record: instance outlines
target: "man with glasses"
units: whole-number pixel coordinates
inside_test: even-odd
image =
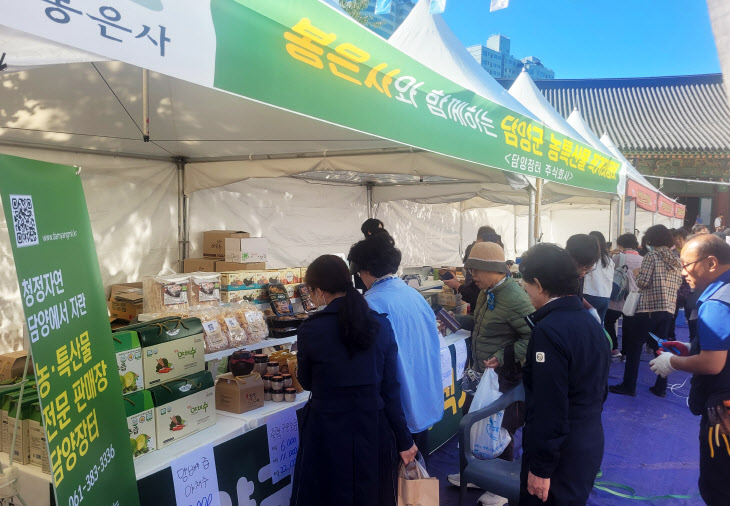
[[[682,274],[694,290],[701,293],[698,302],[698,337],[692,340],[690,349],[683,343],[671,342],[663,345],[680,351],[681,357],[665,351],[650,363],[652,369],[658,376],[667,377],[674,369],[693,373],[688,406],[693,414],[702,416],[700,427],[700,467],[699,490],[704,501],[710,506],[730,504],[730,488],[727,481],[730,476],[730,363],[727,358],[730,347],[730,246],[720,238],[710,235],[701,235],[689,240],[681,251]]]

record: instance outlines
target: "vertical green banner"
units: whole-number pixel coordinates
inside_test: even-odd
[[[138,506],[139,502],[125,414],[104,295],[83,188],[75,168],[16,157],[0,155],[0,190],[13,252],[35,368],[38,393],[43,411],[57,504],[61,506]]]

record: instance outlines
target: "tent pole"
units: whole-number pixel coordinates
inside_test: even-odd
[[[513,204],[513,218],[514,222],[513,241],[513,245],[515,256],[515,260],[519,256],[517,244],[518,231],[517,233],[518,223],[517,206]]]
[[[464,256],[463,243],[463,225],[464,205],[464,201],[461,201],[459,205],[459,255],[462,260]]]
[[[185,162],[182,158],[177,161],[178,191],[178,253],[179,269],[182,273],[184,260],[188,257],[188,249],[189,225],[188,214],[189,208],[188,203],[188,199],[185,195],[184,189],[185,179]]]
[[[374,217],[373,191],[373,183],[366,183],[366,190],[368,218],[370,219]]]
[[[527,191],[529,196],[528,211],[528,249],[534,245],[534,229],[535,207],[535,191],[534,187],[530,186]]]
[[[535,238],[533,244],[539,241],[541,234],[541,202],[543,190],[543,179],[538,177],[537,182],[535,200],[535,213],[534,236]]]
[[[625,211],[626,205],[625,196],[621,196],[619,203],[620,204],[619,219],[619,227],[617,237],[623,234],[624,227],[625,221]]]
[[[143,69],[143,94],[143,138],[144,142],[150,142],[149,114],[149,73],[148,69]]]
[[[609,221],[608,238],[608,242],[612,242],[612,235],[613,229],[612,231],[613,223],[613,200],[612,200],[610,201],[609,202]]]

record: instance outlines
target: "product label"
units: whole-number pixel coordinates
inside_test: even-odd
[[[192,336],[153,346],[147,347],[142,349],[143,359],[144,382],[146,388],[204,370],[205,366],[204,352],[205,353],[203,334],[197,334]]]
[[[174,283],[164,285],[164,305],[175,305],[188,303],[188,292],[187,294],[188,284],[178,284]]]
[[[117,363],[123,394],[130,393],[144,388],[144,379],[142,355],[142,348],[133,349],[116,353]]]
[[[216,349],[225,345],[226,339],[217,321],[214,320],[212,321],[203,322],[203,326],[205,337],[211,349]]]
[[[225,318],[226,325],[228,326],[230,332],[234,333],[237,332],[239,333],[243,331],[243,330],[238,322],[239,321],[235,318]]]
[[[157,448],[161,449],[172,443],[215,424],[216,417],[215,412],[215,388],[210,388],[155,408],[156,418]]]
[[[198,285],[199,286],[198,301],[203,302],[220,301],[220,283],[216,282],[205,282]]]
[[[154,409],[150,409],[126,418],[129,432],[131,450],[135,459],[156,449],[156,425],[154,415]]]

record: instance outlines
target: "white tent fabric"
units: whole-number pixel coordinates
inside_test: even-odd
[[[178,256],[178,192],[176,165],[167,162],[3,147],[2,151],[7,154],[62,164],[79,166],[91,222],[102,278],[105,285],[141,280],[142,275],[155,274],[165,267],[177,268]],[[0,264],[2,268],[0,278],[0,353],[22,349],[23,313],[7,226],[2,212],[0,212]]]
[[[730,3],[726,0],[707,0],[708,8],[716,45],[725,83],[730,82]],[[728,94],[728,102],[730,105],[730,94]]]
[[[525,116],[537,119],[529,110],[508,94],[504,88],[476,62],[446,23],[440,14],[429,14],[430,0],[419,0],[407,18],[388,40],[390,44],[404,53],[463,87]]]
[[[48,41],[39,37],[6,27],[2,27],[0,31],[0,47],[6,55],[5,63],[9,66],[3,71],[9,73],[31,69],[39,66],[69,63],[100,61],[108,60],[103,57],[61,44]]]
[[[550,128],[579,141],[587,142],[560,114],[550,103],[540,91],[535,84],[527,72],[524,69],[509,89],[509,94],[517,100],[546,125]]]

